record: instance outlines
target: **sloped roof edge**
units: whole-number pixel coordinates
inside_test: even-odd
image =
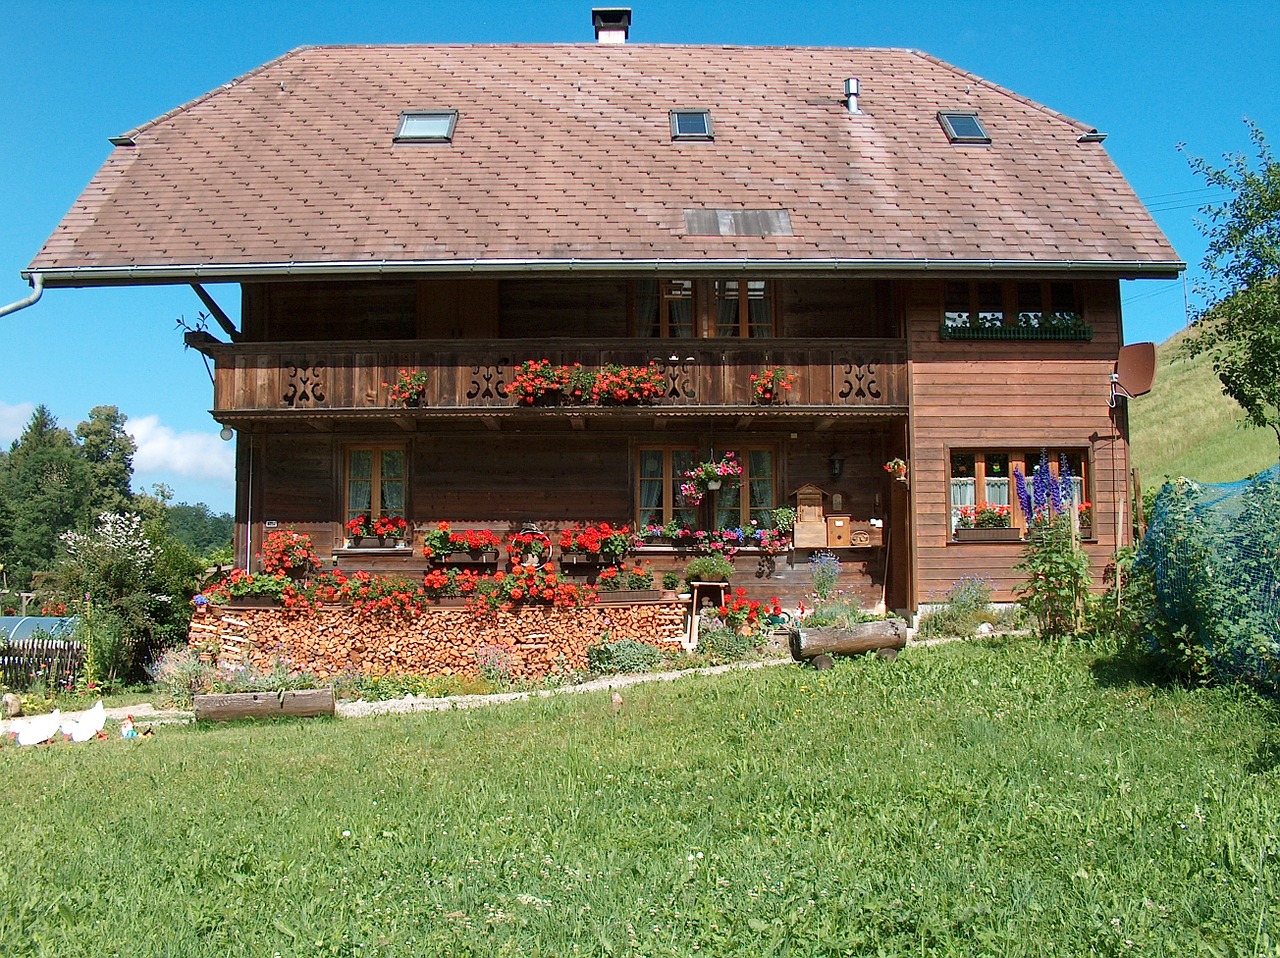
[[[643,260],[577,259],[491,259],[353,262],[205,264],[143,266],[81,267],[23,270],[24,280],[38,274],[48,288],[123,284],[150,285],[204,281],[232,282],[300,277],[401,275],[419,273],[516,274],[533,272],[624,273],[717,273],[787,274],[804,273],[963,274],[971,278],[976,271],[1000,274],[1064,272],[1127,277],[1174,278],[1186,267],[1181,261],[936,259],[773,259],[739,258],[723,260],[694,258]]]

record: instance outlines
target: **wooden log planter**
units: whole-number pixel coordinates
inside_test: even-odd
[[[664,651],[679,652],[685,633],[685,603],[678,601],[650,601],[561,609],[545,606],[520,606],[511,611],[478,616],[466,608],[431,607],[413,616],[390,611],[357,611],[345,606],[327,606],[314,610],[270,608],[236,610],[233,615],[217,607],[194,617],[188,639],[219,661],[241,655],[250,665],[266,671],[282,660],[293,671],[308,672],[322,679],[349,672],[478,675],[477,652],[493,646],[510,651],[515,678],[537,680],[560,668],[586,669],[586,651],[607,633],[609,640],[633,639],[651,644]]]
[[[259,692],[198,694],[194,696],[194,713],[197,721],[219,721],[243,718],[257,718],[287,716],[310,717],[335,714],[336,703],[333,687],[329,688],[276,692]]]
[[[805,661],[820,655],[837,655],[850,656],[875,651],[888,650],[894,653],[906,645],[907,624],[903,619],[891,618],[847,627],[792,628],[789,634],[790,650],[794,661]]]

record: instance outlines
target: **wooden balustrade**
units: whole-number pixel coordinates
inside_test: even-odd
[[[506,392],[516,366],[527,359],[545,359],[556,365],[579,363],[595,370],[610,364],[658,366],[666,385],[660,406],[751,406],[751,375],[768,366],[783,366],[797,377],[785,399],[790,406],[906,408],[905,346],[900,340],[838,339],[757,341],[615,340],[608,343],[558,340],[487,341],[481,344],[423,340],[370,343],[196,343],[200,350],[215,360],[215,411],[230,412],[297,410],[302,411],[373,409],[390,406],[387,383],[394,383],[401,369],[426,371],[429,380],[423,405],[432,408],[513,407],[514,399]]]

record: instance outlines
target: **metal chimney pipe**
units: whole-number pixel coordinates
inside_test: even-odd
[[[628,38],[632,12],[630,8],[593,8],[592,13],[593,26],[597,43],[621,45],[625,43]]]
[[[858,78],[849,78],[844,81],[844,92],[846,99],[846,105],[849,113],[854,114],[860,114],[858,99],[860,90]]]

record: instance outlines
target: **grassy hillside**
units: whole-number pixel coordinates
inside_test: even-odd
[[[1145,489],[1160,485],[1166,477],[1186,476],[1201,482],[1223,482],[1239,480],[1271,466],[1277,462],[1277,444],[1272,431],[1240,425],[1241,409],[1225,395],[1206,355],[1187,360],[1180,350],[1186,334],[1181,332],[1157,347],[1158,367],[1152,392],[1129,403],[1133,460]]]

